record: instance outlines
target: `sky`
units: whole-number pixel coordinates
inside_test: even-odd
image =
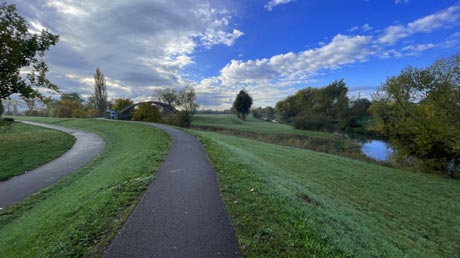
[[[46,53],[46,60],[50,68],[49,79],[60,87],[63,93],[76,92],[87,98],[94,90],[94,73],[98,66],[106,76],[109,99],[122,97],[140,101],[154,99],[156,89],[194,87],[197,93],[197,101],[203,109],[215,109],[222,110],[231,107],[237,93],[244,88],[253,98],[255,106],[270,106],[305,87],[323,87],[338,79],[344,79],[349,89],[349,98],[370,97],[389,76],[394,76],[407,66],[426,67],[440,58],[448,57],[460,52],[460,1],[444,0],[211,0],[88,0],[11,0],[7,2],[16,4],[19,13],[29,21],[31,33],[46,29],[60,36],[60,42]]]

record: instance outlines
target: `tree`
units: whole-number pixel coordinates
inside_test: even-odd
[[[238,118],[244,120],[246,119],[246,115],[249,114],[250,108],[253,102],[252,97],[243,90],[241,90],[238,94],[233,104],[233,107],[237,114]]]
[[[347,95],[348,88],[343,80],[337,80],[323,88],[313,88],[309,87],[298,91],[294,96],[288,96],[284,101],[279,101],[276,105],[276,111],[284,122],[293,123],[294,127],[300,129],[327,130],[329,131],[342,130],[348,125],[348,107],[349,101]]]
[[[104,115],[107,109],[107,96],[106,81],[104,77],[104,75],[100,70],[98,67],[95,74],[94,73],[95,85],[95,100],[97,109],[99,113],[99,115]]]
[[[64,118],[69,118],[71,117],[76,118],[80,118],[85,116],[83,105],[79,101],[67,99],[63,99],[62,101],[61,99],[59,106],[57,110],[57,117]]]
[[[50,47],[58,42],[59,35],[54,35],[43,29],[40,34],[35,34],[30,32],[26,20],[18,14],[15,5],[10,5],[3,1],[0,5],[0,54],[0,99],[4,99],[13,94],[20,94],[23,98],[28,98],[34,95],[40,99],[44,97],[36,88],[39,87],[48,89],[54,91],[58,91],[58,87],[50,82],[46,77],[46,72],[49,70],[43,58],[45,53]],[[21,68],[28,68],[30,71],[25,78],[20,75]]]
[[[61,95],[61,100],[72,100],[77,101],[81,103],[85,102],[84,101],[78,93],[64,93],[62,94]]]
[[[133,113],[132,120],[138,121],[159,122],[161,121],[161,114],[159,110],[154,103],[140,103],[136,108]]]
[[[267,106],[266,108],[265,106],[264,112],[265,110],[266,118],[269,120],[274,120],[275,118],[275,109],[273,107]]]
[[[75,118],[80,118],[85,117],[85,113],[83,103],[82,105],[83,100],[78,93],[66,93],[61,95],[61,99],[59,102],[56,114],[58,118],[59,117],[68,118],[72,117]]]
[[[199,105],[195,102],[196,98],[196,94],[194,89],[192,88],[194,87],[186,87],[186,88],[180,91],[179,90],[178,96],[176,101],[177,105],[181,106],[188,116],[192,114],[198,109]]]
[[[157,93],[159,100],[173,107],[174,107],[179,96],[177,90],[169,88],[165,88],[167,89],[158,90]]]
[[[411,67],[406,68],[397,76],[388,78],[381,87],[379,93],[374,95],[374,99],[370,109],[376,121],[376,129],[389,138],[400,160],[407,160],[411,158],[415,158],[422,161],[427,168],[448,171],[452,177],[455,170],[459,171],[460,163],[460,55],[458,54],[448,59],[440,59],[429,67],[422,69]]]
[[[258,119],[262,118],[262,115],[263,111],[261,107],[257,107],[259,108],[255,108],[251,109],[251,113],[254,118]]]
[[[28,108],[28,113],[31,114],[35,108],[36,103],[37,99],[34,97],[28,97],[30,98],[25,98],[24,100]]]
[[[117,98],[114,103],[112,107],[115,111],[118,111],[124,108],[134,104],[134,103],[131,99],[127,98]]]

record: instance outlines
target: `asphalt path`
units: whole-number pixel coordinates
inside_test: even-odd
[[[172,146],[156,177],[127,221],[105,252],[102,257],[241,257],[240,250],[224,204],[221,197],[214,169],[208,159],[206,152],[196,138],[182,131],[164,125],[145,123],[163,130],[172,137]]]
[[[6,181],[0,182],[0,210],[6,208],[15,203],[29,196],[50,185],[58,180],[90,162],[102,151],[105,145],[104,140],[95,134],[79,130],[53,125],[24,121],[21,122],[32,125],[44,127],[65,132],[72,135],[76,138],[76,142],[71,149],[58,158],[40,167],[18,176],[11,178]]]

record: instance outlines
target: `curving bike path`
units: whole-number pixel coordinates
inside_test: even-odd
[[[18,176],[11,178],[6,181],[0,182],[0,210],[5,208],[29,196],[50,185],[58,180],[90,162],[102,151],[105,145],[104,140],[95,134],[79,130],[53,125],[24,121],[20,122],[33,125],[58,130],[73,135],[77,140],[71,149],[58,158],[40,167]]]
[[[172,146],[156,177],[127,221],[105,252],[103,257],[232,257],[241,257],[236,237],[221,197],[214,169],[208,159],[205,151],[196,138],[182,131],[161,124],[143,123],[164,130],[172,139]]]

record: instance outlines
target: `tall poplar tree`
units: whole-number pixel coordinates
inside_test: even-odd
[[[95,96],[96,106],[99,113],[99,115],[104,115],[107,109],[107,96],[106,81],[104,75],[100,70],[98,67],[94,76],[95,82]]]

